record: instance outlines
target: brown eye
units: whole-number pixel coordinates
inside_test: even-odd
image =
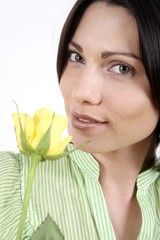
[[[115,62],[117,63],[113,63],[112,65],[109,69],[109,71],[115,73],[115,74],[124,75],[132,75],[134,74],[134,70],[133,67],[130,66],[126,64],[122,63],[121,63]]]
[[[82,58],[80,54],[73,52],[69,52],[69,59],[71,62],[84,63],[84,59]]]
[[[120,65],[119,68],[119,72],[122,74],[127,74],[130,70],[128,66],[124,65]]]

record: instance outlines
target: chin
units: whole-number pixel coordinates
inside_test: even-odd
[[[93,140],[91,135],[83,132],[83,133],[75,129],[71,128],[67,129],[69,130],[69,135],[73,136],[72,137],[72,142],[75,148],[76,147],[80,147],[80,150],[85,151],[83,152],[93,153],[95,149],[97,144]],[[82,146],[82,147],[79,146],[83,145]]]

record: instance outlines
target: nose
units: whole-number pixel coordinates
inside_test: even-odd
[[[99,71],[98,73],[98,69],[95,69],[91,67],[86,67],[79,73],[75,82],[75,85],[73,89],[72,90],[72,95],[76,102],[77,101],[79,103],[87,103],[93,105],[98,105],[101,103],[102,99],[102,81]]]

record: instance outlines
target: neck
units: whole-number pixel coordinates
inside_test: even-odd
[[[127,198],[132,198],[135,192],[136,186],[136,182],[138,174],[139,174],[145,165],[145,162],[149,162],[149,159],[153,158],[153,153],[154,145],[149,142],[147,147],[140,144],[124,149],[104,154],[94,154],[94,156],[97,160],[99,162],[100,172],[99,180],[101,185],[103,189],[108,192],[109,191],[115,194],[121,195],[122,197],[124,196]],[[149,151],[147,150],[150,149]]]
[[[118,195],[122,197],[124,196],[128,198],[131,198],[135,191],[135,186],[136,180],[142,166],[142,162],[140,163],[137,159],[132,156],[132,160],[130,155],[128,154],[122,153],[120,154],[115,154],[108,156],[107,160],[105,163],[101,161],[99,162],[100,172],[99,180],[101,185],[103,189],[107,192],[111,191],[115,195],[113,196]]]

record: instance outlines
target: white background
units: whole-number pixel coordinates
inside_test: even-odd
[[[21,112],[25,112],[31,115],[39,108],[44,107],[48,108],[59,113],[64,113],[63,101],[59,89],[57,82],[56,65],[56,60],[57,46],[60,32],[66,16],[75,1],[76,0],[1,0],[0,3],[0,150],[17,150],[13,122],[11,116],[12,112],[16,112],[15,106],[12,100],[16,101]]]

